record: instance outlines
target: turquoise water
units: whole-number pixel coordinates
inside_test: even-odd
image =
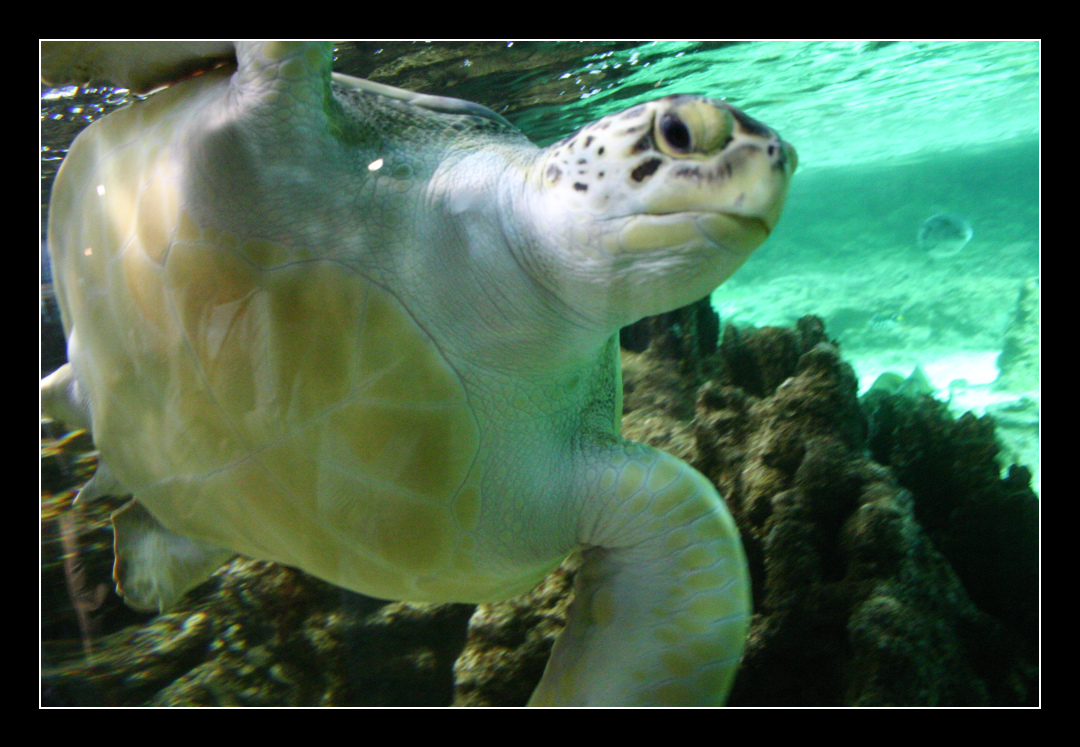
[[[785,138],[798,146],[803,173],[827,167],[889,163],[950,150],[999,145],[1015,139],[1037,139],[1039,121],[1039,45],[1035,42],[809,42],[769,41],[706,49],[693,42],[653,42],[633,49],[594,55],[559,76],[569,91],[577,91],[579,100],[560,108],[564,117],[581,124],[635,103],[678,92],[691,92],[727,99],[781,130]],[[538,107],[509,118],[542,143],[557,138],[538,123],[553,113],[552,107]],[[596,81],[606,73],[616,76],[614,80]]]
[[[781,129],[785,137],[799,147],[802,172],[825,167],[888,162],[955,149],[994,147],[1013,140],[1037,140],[1039,129],[1039,43],[1030,41],[919,42],[803,42],[781,41],[734,43],[662,41],[597,52],[603,44],[492,42],[466,46],[435,42],[395,46],[422,60],[397,67],[380,58],[382,44],[369,42],[341,46],[339,70],[434,93],[475,100],[500,112],[544,146],[582,125],[630,105],[673,93],[695,93],[726,99]],[[87,122],[124,100],[123,95],[106,89],[71,106],[65,96],[71,90],[43,92],[45,139],[49,142],[58,121]],[[45,156],[51,160],[62,156],[63,138]],[[438,64],[418,67],[432,49]]]

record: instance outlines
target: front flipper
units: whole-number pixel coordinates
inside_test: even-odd
[[[56,86],[69,84],[82,85],[97,83],[125,87],[138,94],[144,94],[198,71],[205,70],[234,57],[233,43],[220,41],[74,41],[55,42],[43,41],[41,45],[41,78],[47,85]]]
[[[586,505],[582,540],[585,562],[577,577],[567,626],[556,643],[544,675],[529,705],[722,705],[732,684],[744,648],[751,610],[748,569],[736,525],[713,486],[698,472],[674,457],[638,444],[624,444],[626,459],[615,456],[615,466],[603,470],[595,481],[594,505]]]
[[[235,553],[212,544],[178,535],[166,529],[137,501],[133,500],[113,514],[115,560],[113,574],[118,593],[132,609],[149,612],[162,612],[171,607],[183,594],[203,581]]]

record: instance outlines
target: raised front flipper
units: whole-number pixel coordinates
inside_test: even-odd
[[[732,684],[744,647],[751,611],[748,570],[736,525],[713,486],[699,473],[674,457],[638,444],[624,444],[625,458],[610,459],[616,466],[598,470],[592,483],[596,503],[585,507],[582,525],[585,562],[578,575],[567,626],[555,645],[548,666],[529,705],[722,705]]]
[[[113,574],[118,593],[132,609],[150,612],[162,612],[171,607],[183,594],[203,581],[235,553],[209,543],[187,538],[164,529],[142,505],[133,500],[113,514],[115,560]]]
[[[207,69],[234,56],[232,43],[223,41],[77,41],[53,42],[43,41],[41,45],[41,78],[48,85],[56,86],[68,84],[83,85],[95,83],[122,86],[142,94],[196,72]]]

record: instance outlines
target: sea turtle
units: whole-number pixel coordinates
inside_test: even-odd
[[[173,84],[96,122],[78,137],[59,172],[52,195],[49,244],[71,362],[43,381],[43,411],[91,430],[102,460],[80,501],[108,492],[135,496],[114,518],[117,589],[135,609],[164,610],[235,552],[292,565],[340,586],[380,598],[487,603],[526,592],[575,548],[584,549],[575,602],[531,704],[713,704],[723,702],[742,653],[750,612],[749,579],[738,530],[712,483],[668,453],[622,439],[617,329],[635,320],[700,299],[734,272],[777,224],[796,153],[774,131],[721,100],[673,95],[604,118],[543,150],[499,116],[475,104],[411,93],[332,73],[331,43],[245,42],[233,45],[96,43],[44,45],[42,78],[55,84],[103,79],[144,89]]]

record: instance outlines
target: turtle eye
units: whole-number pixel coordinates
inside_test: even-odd
[[[678,158],[709,158],[721,152],[731,142],[737,122],[721,102],[697,97],[674,97],[675,101],[664,111],[655,118],[653,137],[657,147],[666,154]]]
[[[686,123],[677,115],[671,112],[667,112],[662,115],[658,121],[656,128],[657,134],[657,140],[662,150],[676,154],[684,154],[689,152],[692,146],[692,139],[690,130]]]

